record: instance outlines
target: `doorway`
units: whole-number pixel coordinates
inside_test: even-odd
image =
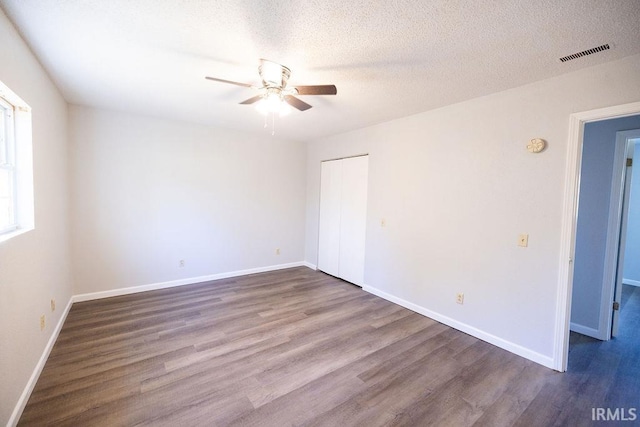
[[[609,340],[617,325],[625,244],[626,215],[628,203],[625,199],[629,194],[632,167],[626,165],[633,155],[633,139],[640,135],[640,131],[628,131],[635,127],[640,128],[640,116],[631,116],[586,123],[584,129],[581,162],[578,210],[575,243],[574,271],[572,293],[571,330],[600,340]]]
[[[585,126],[589,123],[632,116],[640,114],[640,102],[628,104],[573,114],[570,117],[570,126],[565,193],[561,239],[561,254],[558,293],[558,304],[556,326],[556,336],[554,350],[554,369],[563,372],[567,369],[568,359],[571,315],[572,311],[572,295],[574,280],[576,253],[576,243],[578,235],[577,225],[579,195],[583,201],[586,193],[580,195],[583,142],[583,138],[585,134]],[[600,298],[598,305],[604,304],[604,299]],[[607,232],[599,231],[606,236]],[[609,221],[607,217],[607,230]],[[602,295],[602,287],[599,291]],[[601,257],[600,261],[604,262]]]

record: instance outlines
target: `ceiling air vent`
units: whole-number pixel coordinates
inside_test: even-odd
[[[565,62],[589,55],[599,52],[607,50],[611,49],[610,48],[609,44],[605,44],[600,46],[586,50],[566,56],[559,58],[560,62]]]

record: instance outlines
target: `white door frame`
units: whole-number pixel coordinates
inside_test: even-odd
[[[569,138],[567,150],[567,157],[561,234],[560,238],[560,256],[557,295],[557,301],[553,363],[555,369],[561,372],[566,371],[567,367],[569,344],[569,329],[574,262],[576,235],[576,225],[579,189],[584,127],[585,123],[640,114],[640,102],[626,104],[571,114],[569,124]]]

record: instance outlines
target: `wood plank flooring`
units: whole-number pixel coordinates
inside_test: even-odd
[[[582,365],[594,364],[576,356],[577,374],[555,372],[379,298],[325,274],[302,267],[292,269],[74,304],[21,418],[20,425],[92,426],[198,426],[202,425],[265,426],[307,425],[312,426],[392,425],[483,426],[589,425],[592,406],[631,404],[626,395],[640,396],[638,387],[623,369],[638,370],[638,353],[628,362],[615,357],[602,356],[615,373],[586,375]]]

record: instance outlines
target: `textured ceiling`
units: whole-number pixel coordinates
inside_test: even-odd
[[[208,76],[258,84],[258,58],[265,58],[287,65],[292,71],[289,84],[336,84],[338,96],[301,96],[315,108],[279,119],[276,124],[278,136],[306,140],[351,130],[517,86],[640,52],[640,0],[395,0],[375,1],[299,0],[231,0],[227,1],[163,0],[0,0],[1,6],[44,65],[69,102],[248,131],[265,133],[263,119],[252,106],[237,104],[256,94],[250,89],[204,80]],[[562,64],[557,58],[607,43],[613,49]]]

